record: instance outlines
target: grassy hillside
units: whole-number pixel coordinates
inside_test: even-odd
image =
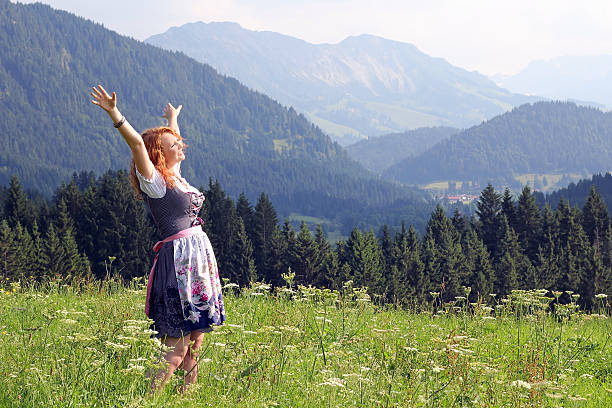
[[[159,366],[160,343],[149,338],[148,322],[143,313],[144,283],[134,281],[127,288],[113,281],[69,287],[55,281],[44,287],[2,280],[0,295],[0,371],[4,379],[0,383],[0,405],[4,407],[80,407],[103,406],[140,407],[179,406],[250,407],[300,406],[304,407],[405,406],[530,406],[603,407],[612,405],[612,385],[609,306],[604,307],[605,299],[601,299],[598,314],[583,315],[570,305],[549,310],[550,299],[532,292],[518,292],[507,302],[465,305],[460,298],[453,304],[443,306],[436,303],[422,313],[381,308],[373,304],[361,290],[353,289],[347,281],[342,293],[308,289],[282,289],[278,294],[269,294],[265,286],[224,290],[228,323],[205,337],[199,361],[199,381],[182,396],[175,391],[182,381],[180,371],[162,393],[150,396],[145,372]]]

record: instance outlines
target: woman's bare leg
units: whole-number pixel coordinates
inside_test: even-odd
[[[169,380],[175,371],[182,363],[189,349],[190,335],[178,338],[174,337],[166,337],[164,344],[171,349],[165,354],[164,358],[168,365],[160,370],[153,378],[151,385],[151,390],[154,392],[162,389]]]
[[[191,344],[189,346],[186,354],[183,361],[183,368],[187,374],[185,377],[185,386],[196,382],[198,370],[197,363],[200,348],[205,334],[201,331],[196,330],[191,332],[190,336],[190,340]]]

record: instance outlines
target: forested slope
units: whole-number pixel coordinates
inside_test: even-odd
[[[454,134],[459,133],[460,129],[448,127],[425,127],[398,133],[393,133],[360,141],[346,147],[349,156],[361,163],[368,169],[378,173],[408,157],[419,155],[439,142],[448,138]]]
[[[424,183],[440,180],[454,180],[479,181],[481,186],[490,182],[508,182],[518,175],[527,173],[548,174],[581,174],[585,176],[610,169],[612,153],[612,113],[605,113],[598,109],[578,106],[568,102],[540,102],[533,104],[527,104],[460,133],[438,144],[419,156],[407,159],[386,170],[385,176],[405,183]]]

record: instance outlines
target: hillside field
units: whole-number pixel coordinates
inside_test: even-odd
[[[599,295],[597,308],[590,315],[577,311],[574,302],[551,311],[551,299],[536,291],[515,291],[510,299],[468,304],[460,296],[453,304],[440,305],[434,292],[431,303],[421,311],[379,307],[366,293],[347,282],[340,293],[319,289],[290,287],[291,276],[285,276],[289,286],[272,291],[261,283],[242,289],[227,284],[224,292],[228,321],[206,336],[201,350],[199,381],[182,395],[176,391],[182,380],[180,372],[162,392],[150,396],[146,372],[159,365],[160,343],[150,339],[149,323],[143,312],[145,283],[137,279],[126,285],[114,280],[84,282],[67,285],[55,280],[43,285],[2,279],[0,297],[0,407],[156,407],[160,406],[221,407],[435,407],[439,406],[494,407],[603,407],[612,405],[612,355],[609,299]]]

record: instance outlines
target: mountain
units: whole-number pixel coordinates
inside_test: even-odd
[[[399,133],[394,133],[374,138],[365,139],[344,148],[351,158],[359,162],[368,169],[377,173],[381,173],[387,168],[410,156],[415,156],[422,153],[439,142],[450,137],[454,134],[459,133],[461,129],[446,127],[426,127]]]
[[[347,145],[363,138],[428,126],[452,126],[462,128],[473,125],[536,98],[511,93],[499,87],[485,76],[453,66],[441,58],[433,58],[421,52],[413,45],[369,35],[350,37],[337,44],[313,44],[288,36],[272,32],[247,30],[235,23],[207,23],[199,22],[171,28],[164,33],[150,37],[146,42],[171,50],[183,51],[197,60],[210,64],[222,73],[235,77],[248,86],[267,94],[284,104],[293,106],[308,117],[341,144]]]
[[[494,78],[499,85],[515,92],[530,94],[535,94],[554,99],[569,100],[591,101],[586,103],[612,108],[612,55],[598,55],[596,56],[567,56],[559,57],[548,60],[540,60],[529,63],[527,67],[517,74],[510,76],[499,76]]]
[[[424,184],[442,180],[475,181],[482,186],[488,182],[515,183],[523,177],[536,174],[544,185],[554,179],[579,175],[583,177],[612,168],[612,113],[605,113],[598,109],[578,106],[568,102],[539,102],[521,106],[479,125],[463,131],[440,143],[418,156],[406,159],[387,169],[383,177],[409,184]]]
[[[49,194],[75,171],[88,170],[100,174],[109,169],[126,168],[129,162],[129,149],[110,122],[106,114],[90,103],[89,87],[100,83],[117,92],[119,107],[136,129],[161,125],[161,109],[167,101],[184,105],[180,119],[182,133],[190,145],[182,174],[196,186],[206,186],[210,178],[219,180],[226,192],[235,197],[242,191],[252,200],[265,190],[281,214],[298,213],[333,217],[341,210],[357,213],[368,206],[387,206],[399,200],[415,214],[421,214],[425,201],[424,195],[379,180],[349,158],[344,150],[294,109],[284,107],[263,94],[250,90],[234,79],[219,74],[210,66],[199,63],[183,54],[163,50],[107,30],[103,26],[41,4],[22,5],[0,0],[0,144],[0,184],[7,184],[11,174],[17,174],[23,185]]]

